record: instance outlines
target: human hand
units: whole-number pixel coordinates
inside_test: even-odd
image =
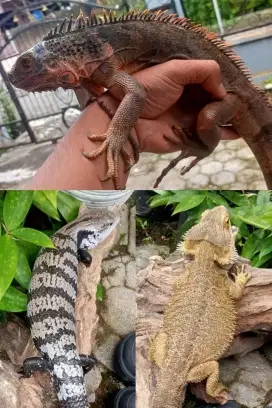
[[[147,98],[143,112],[137,122],[134,135],[137,139],[139,143],[141,151],[157,153],[168,153],[180,150],[180,139],[178,135],[173,132],[172,125],[189,129],[195,127],[198,113],[213,97],[217,99],[222,99],[227,95],[221,82],[220,68],[215,61],[205,60],[171,60],[171,61],[145,69],[132,75],[145,87],[147,94]],[[124,95],[121,90],[115,87],[111,89],[99,98],[112,112],[115,112]],[[222,139],[234,139],[239,136],[229,127],[227,128],[222,128]],[[172,141],[165,139],[164,135],[170,136]],[[191,87],[193,92],[187,90]],[[198,83],[197,87],[191,86]],[[187,91],[183,92],[186,85]]]

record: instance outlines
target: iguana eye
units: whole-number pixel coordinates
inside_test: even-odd
[[[21,65],[25,70],[26,70],[30,68],[31,68],[32,62],[32,58],[29,56],[24,56],[20,59]]]

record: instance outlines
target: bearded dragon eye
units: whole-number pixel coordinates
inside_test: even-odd
[[[229,218],[226,218],[224,222],[224,227],[227,228],[229,227],[230,223],[230,222]]]

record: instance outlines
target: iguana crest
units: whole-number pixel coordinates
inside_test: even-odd
[[[115,24],[119,22],[124,22],[133,20],[154,21],[159,21],[163,23],[168,23],[180,26],[186,30],[191,30],[198,34],[203,38],[211,42],[218,47],[220,51],[224,53],[231,61],[234,65],[238,67],[245,77],[251,82],[252,79],[250,71],[240,57],[231,47],[219,38],[215,33],[211,32],[200,24],[194,24],[190,19],[183,17],[178,17],[177,14],[167,14],[168,10],[151,11],[149,8],[143,11],[133,9],[125,13],[123,12],[119,18],[117,18],[116,11],[104,11],[99,17],[92,9],[90,16],[91,17],[85,16],[81,10],[76,20],[73,20],[73,15],[71,15],[69,22],[66,17],[61,24],[57,24],[55,28],[51,30],[47,36],[42,39],[45,41],[55,39],[65,35],[65,34],[82,32],[89,27],[108,24]],[[258,91],[262,94],[266,102],[270,106],[272,106],[266,95],[264,90],[254,85]]]

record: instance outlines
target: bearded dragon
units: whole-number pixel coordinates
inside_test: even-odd
[[[79,260],[87,264],[91,264],[91,258],[88,249],[94,248],[108,236],[117,224],[118,220],[113,213],[106,211],[97,211],[90,214],[84,214],[55,233],[52,238],[55,248],[43,248],[40,253],[34,265],[33,274],[29,291],[30,297],[27,314],[30,322],[32,338],[42,357],[35,357],[25,360],[24,367],[26,375],[30,376],[33,372],[46,370],[50,372],[62,408],[89,408],[83,374],[83,366],[92,366],[95,361],[91,356],[79,355],[77,350],[76,342],[75,307],[77,287],[77,271]]]
[[[179,408],[184,397],[186,384],[200,382],[206,379],[206,392],[222,404],[227,401],[227,394],[226,387],[219,382],[219,367],[218,360],[232,343],[235,331],[236,319],[235,301],[241,297],[245,285],[250,278],[250,273],[244,270],[245,264],[240,264],[233,280],[229,277],[228,272],[234,268],[236,255],[234,236],[227,211],[224,206],[218,206],[213,209],[207,210],[202,214],[199,224],[194,226],[186,233],[183,245],[184,254],[194,257],[194,261],[186,267],[185,273],[175,280],[170,301],[165,310],[162,330],[151,339],[151,345],[149,351],[149,359],[154,362],[160,367],[159,377],[151,405],[152,408]]]
[[[29,91],[55,90],[59,87],[75,89],[82,86],[95,95],[101,95],[105,88],[119,87],[124,97],[113,117],[105,135],[88,135],[90,140],[103,142],[100,147],[90,153],[82,152],[89,159],[94,159],[103,152],[107,152],[108,171],[104,181],[112,178],[116,188],[120,188],[118,178],[120,154],[131,168],[138,156],[138,145],[130,134],[143,110],[146,98],[146,90],[131,75],[139,70],[174,59],[186,60],[190,59],[213,60],[219,64],[224,87],[227,91],[227,96],[221,101],[213,100],[201,109],[194,121],[192,129],[180,129],[182,158],[194,156],[198,157],[183,172],[193,167],[197,162],[211,153],[220,141],[220,126],[231,124],[236,132],[244,139],[253,152],[261,168],[268,187],[272,189],[272,109],[263,92],[250,83],[250,75],[242,60],[228,45],[199,25],[194,25],[190,20],[160,11],[152,12],[148,10],[140,11],[131,10],[117,19],[116,13],[106,12],[99,18],[93,12],[90,19],[81,13],[74,24],[72,16],[68,24],[66,19],[46,36],[43,40],[27,51],[21,54],[9,73],[9,79],[14,86]],[[133,146],[134,158],[127,146],[128,138]]]

